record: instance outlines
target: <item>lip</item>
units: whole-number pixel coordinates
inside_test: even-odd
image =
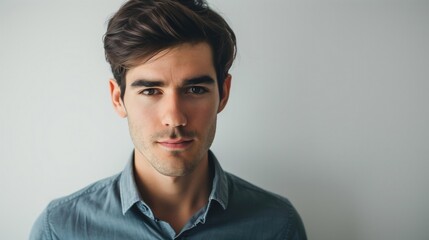
[[[157,141],[157,143],[164,147],[168,149],[178,150],[187,148],[188,147],[192,144],[193,140],[194,139],[169,139],[165,140]]]

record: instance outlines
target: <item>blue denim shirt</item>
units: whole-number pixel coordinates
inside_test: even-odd
[[[213,154],[209,152],[210,165],[214,172],[212,190],[206,206],[198,211],[188,222],[177,235],[173,229],[168,223],[156,218],[150,208],[142,199],[137,189],[134,177],[133,162],[132,158],[120,174],[99,181],[71,195],[52,201],[37,219],[30,234],[30,240],[51,240],[55,239],[68,240],[98,239],[102,240],[111,239],[129,240],[136,239],[231,239],[284,239],[303,240],[307,239],[303,224],[297,212],[287,199],[261,189],[231,174],[224,172]]]

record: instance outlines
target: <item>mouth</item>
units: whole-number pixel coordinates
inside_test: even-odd
[[[185,149],[191,145],[194,140],[192,139],[169,139],[165,140],[157,141],[157,143],[161,145],[163,147],[168,149],[169,150],[181,150]]]

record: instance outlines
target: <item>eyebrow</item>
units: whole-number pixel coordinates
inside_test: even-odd
[[[215,80],[211,77],[207,75],[202,75],[204,76],[201,76],[184,80],[183,86],[186,86],[198,84],[214,84]],[[165,85],[166,84],[162,81],[152,80],[138,79],[131,83],[132,88],[133,87],[161,87]]]
[[[147,80],[139,79],[131,83],[131,86],[134,87],[153,87],[162,86],[165,84],[161,81],[157,81]]]
[[[185,80],[184,82],[184,86],[190,85],[201,84],[214,84],[215,82],[215,80],[211,77],[207,75],[202,76],[198,77],[197,77]]]

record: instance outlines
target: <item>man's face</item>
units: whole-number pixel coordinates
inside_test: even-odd
[[[136,161],[146,161],[158,172],[167,176],[183,176],[192,172],[202,161],[207,159],[207,153],[215,136],[217,113],[223,109],[228,99],[230,83],[230,75],[225,80],[222,100],[220,99],[216,77],[216,72],[212,60],[212,52],[210,46],[206,43],[190,44],[186,43],[161,52],[142,64],[128,70],[126,77],[126,89],[123,102],[119,99],[120,90],[114,79],[110,82],[113,103],[118,113],[122,116],[128,118],[130,134],[135,147]]]

